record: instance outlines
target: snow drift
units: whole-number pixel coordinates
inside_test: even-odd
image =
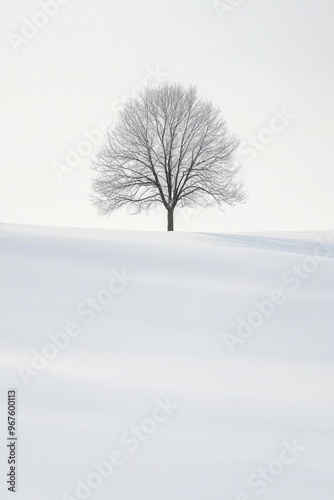
[[[234,235],[178,233],[152,233],[14,226],[2,225],[1,230],[1,409],[1,498],[12,498],[4,478],[8,470],[6,450],[6,390],[17,388],[18,479],[16,496],[18,500],[94,499],[99,500],[244,500],[262,497],[268,500],[327,500],[333,496],[334,443],[333,434],[334,409],[333,386],[334,255],[333,234]]]

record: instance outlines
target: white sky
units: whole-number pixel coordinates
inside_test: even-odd
[[[286,110],[295,117],[273,134],[272,141],[255,154],[240,154],[249,198],[247,204],[227,209],[225,214],[216,209],[176,215],[176,229],[196,231],[239,231],[333,229],[334,200],[333,137],[334,96],[333,92],[334,4],[329,0],[245,0],[219,16],[211,0],[169,0],[164,2],[127,0],[70,0],[50,19],[37,16],[35,20],[48,23],[24,43],[19,39],[16,52],[8,33],[21,34],[24,18],[31,20],[44,0],[2,0],[0,16],[1,43],[0,102],[1,125],[0,222],[12,223],[158,230],[165,229],[165,214],[163,210],[146,215],[126,216],[119,211],[108,218],[98,216],[88,200],[92,173],[88,156],[79,157],[78,164],[59,181],[54,170],[55,162],[64,164],[67,148],[77,148],[87,131],[97,128],[103,118],[115,120],[115,105],[142,84],[149,71],[159,68],[166,78],[187,85],[194,82],[202,95],[215,101],[221,108],[230,127],[247,144],[251,136],[272,140],[266,131],[276,112]],[[237,0],[221,0],[221,5],[237,4]]]

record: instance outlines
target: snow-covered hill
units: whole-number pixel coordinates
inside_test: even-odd
[[[328,500],[333,497],[334,444],[333,428],[334,416],[334,234],[239,235],[135,232],[12,226],[0,227],[1,283],[1,471],[0,498],[14,498],[3,480],[7,472],[6,421],[7,389],[17,388],[17,500],[95,499],[100,500],[237,500],[264,498],[268,500]]]

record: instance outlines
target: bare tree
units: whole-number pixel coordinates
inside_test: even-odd
[[[223,204],[233,205],[244,200],[243,185],[235,179],[240,167],[235,162],[235,154],[239,141],[229,132],[219,109],[210,102],[199,97],[196,88],[191,85],[187,90],[178,84],[165,83],[157,87],[147,87],[140,93],[139,97],[130,99],[120,113],[118,122],[114,130],[109,133],[107,143],[99,153],[92,167],[99,174],[93,181],[93,203],[101,214],[108,214],[124,206],[134,213],[149,209],[161,204],[167,209],[167,231],[173,231],[173,214],[176,206],[185,207],[206,207],[215,204],[222,208]]]

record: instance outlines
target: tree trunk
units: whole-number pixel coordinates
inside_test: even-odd
[[[172,231],[174,230],[173,215],[173,209],[169,209],[167,212],[167,231]]]

